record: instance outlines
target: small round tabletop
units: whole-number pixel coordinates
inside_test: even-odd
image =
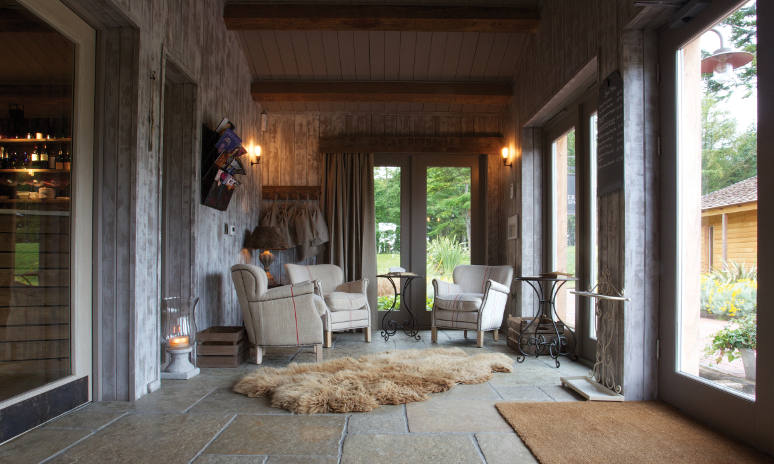
[[[572,276],[519,276],[514,278],[514,280],[525,281],[548,282],[566,282],[577,281],[579,278]]]

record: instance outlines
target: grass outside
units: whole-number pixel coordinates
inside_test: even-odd
[[[39,270],[39,243],[15,243],[15,258],[14,267],[15,281],[20,284],[25,285],[38,286],[38,278],[37,274]]]

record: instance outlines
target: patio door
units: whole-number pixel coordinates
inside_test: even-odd
[[[377,154],[375,158],[375,201],[377,244],[377,272],[382,273],[397,265],[424,277],[412,283],[408,302],[414,313],[419,327],[429,329],[433,295],[432,278],[451,281],[453,268],[458,264],[483,263],[483,248],[481,240],[483,229],[482,210],[480,206],[480,163],[477,155],[407,155]],[[392,288],[380,282],[378,302],[382,311],[392,304]]]
[[[758,325],[758,249],[757,62],[752,60],[756,51],[756,2],[716,1],[686,26],[663,33],[661,45],[662,101],[662,256],[659,391],[662,398],[720,429],[748,441],[754,441],[759,401],[770,400],[771,389],[759,389],[756,383],[755,366],[764,366],[756,356],[756,337]],[[722,51],[720,60],[712,55],[723,47],[731,49]]]
[[[596,99],[593,93],[576,102],[551,120],[545,128],[545,145],[549,154],[547,171],[549,175],[547,197],[552,212],[548,216],[547,230],[550,236],[548,251],[545,261],[549,263],[547,271],[557,271],[575,275],[579,280],[575,282],[569,282],[560,289],[556,299],[556,311],[559,318],[575,332],[576,352],[586,360],[594,360],[596,350],[595,313],[590,301],[573,295],[571,291],[577,289],[593,289],[597,282],[597,223],[596,142],[597,134]]]

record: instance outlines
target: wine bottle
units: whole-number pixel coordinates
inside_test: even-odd
[[[49,156],[47,148],[47,147],[44,143],[43,147],[40,152],[39,157],[39,164],[41,169],[49,169]]]
[[[56,157],[56,165],[55,165],[57,170],[62,170],[64,169],[64,165],[63,150],[62,152],[61,146]]]
[[[55,153],[53,149],[50,154],[47,156],[49,156],[48,163],[48,169],[52,170],[56,169],[57,159],[57,158]]]
[[[68,149],[65,153],[64,158],[64,169],[68,171],[72,170],[71,169],[71,163],[72,161],[70,153]]]

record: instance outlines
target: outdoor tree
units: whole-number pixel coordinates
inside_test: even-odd
[[[753,62],[735,70],[733,79],[722,82],[709,73],[703,76],[705,87],[702,104],[702,193],[706,194],[721,189],[757,174],[757,130],[755,126],[740,129],[733,115],[723,108],[732,95],[742,92],[745,98],[749,98],[757,84],[756,2],[753,1],[736,11],[718,25],[720,31],[726,32],[730,41],[727,45],[753,54]]]

